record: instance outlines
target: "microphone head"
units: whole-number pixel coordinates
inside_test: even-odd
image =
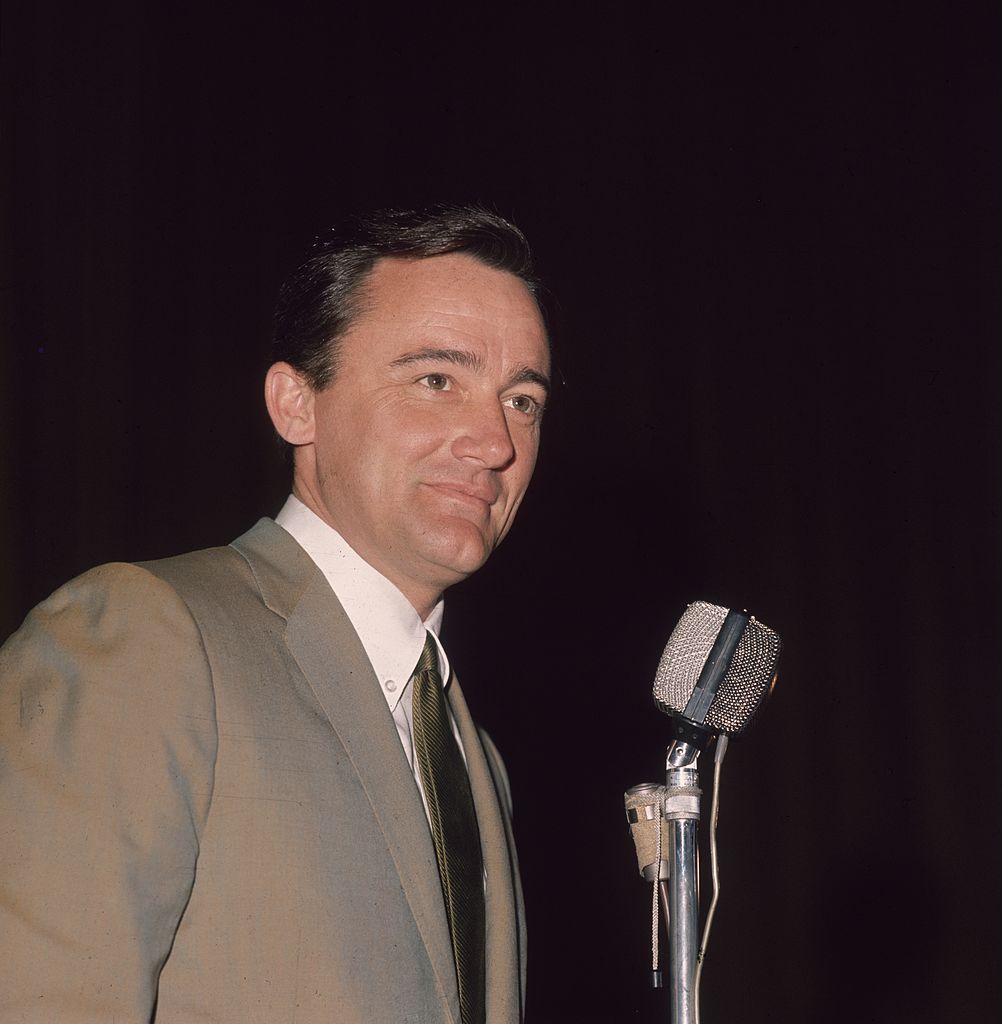
[[[779,635],[754,618],[699,600],[689,605],[670,636],[659,665],[653,688],[654,699],[661,710],[711,733],[738,736],[745,730],[771,690],[782,645]]]

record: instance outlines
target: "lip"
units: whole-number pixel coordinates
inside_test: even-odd
[[[438,482],[429,484],[431,488],[449,497],[489,507],[495,503],[499,493],[495,490],[462,483]]]

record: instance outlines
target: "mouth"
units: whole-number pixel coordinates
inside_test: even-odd
[[[497,490],[472,485],[457,483],[434,483],[427,486],[448,498],[470,505],[479,509],[489,509],[497,501],[498,495]]]

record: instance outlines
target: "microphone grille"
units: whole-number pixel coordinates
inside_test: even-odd
[[[707,712],[703,726],[713,732],[737,735],[745,729],[769,692],[782,646],[779,635],[752,617],[744,629],[725,674]],[[670,636],[658,667],[653,690],[655,700],[663,712],[683,712],[692,695],[715,641],[728,614],[727,608],[699,601],[689,605]]]

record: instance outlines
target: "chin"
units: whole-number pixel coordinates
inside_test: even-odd
[[[497,545],[494,541],[485,537],[481,531],[468,527],[463,530],[436,531],[434,535],[426,534],[421,539],[422,543],[415,546],[416,551],[427,561],[441,567],[443,571],[451,576],[449,585],[466,578],[481,568],[486,562]]]

